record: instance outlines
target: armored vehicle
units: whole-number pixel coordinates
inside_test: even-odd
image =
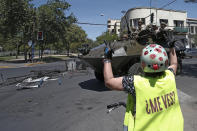
[[[140,57],[142,49],[148,44],[152,44],[156,43],[162,45],[167,51],[167,53],[169,49],[167,43],[169,42],[168,37],[169,39],[169,35],[172,35],[173,31],[171,31],[167,30],[162,33],[156,33],[152,31],[152,26],[150,30],[150,28],[145,30],[140,31],[137,35],[133,34],[132,33],[128,35],[128,39],[123,39],[119,41],[115,41],[111,43],[105,43],[98,46],[85,53],[83,52],[84,55],[80,58],[86,62],[94,69],[95,73],[95,77],[99,80],[103,81],[103,66],[104,50],[107,44],[111,45],[110,46],[114,51],[113,57],[112,60],[112,67],[113,73],[115,76],[128,75],[132,75],[136,74],[143,73],[140,62]],[[180,73],[182,68],[182,53],[185,49],[184,43],[177,39],[176,38],[175,47],[177,53],[179,66],[178,64],[178,73]]]

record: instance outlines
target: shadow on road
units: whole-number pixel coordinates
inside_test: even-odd
[[[83,89],[85,89],[95,91],[101,92],[104,91],[110,91],[110,89],[109,89],[106,87],[105,87],[104,83],[99,81],[95,79],[92,79],[79,83],[79,86]]]
[[[181,74],[179,75],[181,76],[185,76],[197,78],[197,64],[184,64],[183,66],[183,70]]]
[[[25,60],[19,60],[15,59],[17,60],[9,60],[11,61],[7,60],[0,60],[1,63],[16,63],[14,64],[19,63],[25,63]]]

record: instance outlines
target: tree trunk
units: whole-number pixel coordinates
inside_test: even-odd
[[[18,59],[19,49],[18,44],[17,42],[16,53],[16,59]]]
[[[67,56],[69,56],[70,47],[69,46],[69,42],[67,45]]]
[[[39,46],[39,61],[40,59],[40,42],[38,42]]]
[[[44,41],[41,46],[41,61],[42,59],[43,54],[45,47],[46,43]]]
[[[41,61],[42,59],[44,49],[42,44],[41,49]]]
[[[27,49],[25,48],[25,44],[24,47],[24,57],[26,64],[27,62]]]

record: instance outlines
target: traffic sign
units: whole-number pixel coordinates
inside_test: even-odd
[[[39,31],[37,35],[37,40],[43,40],[43,32],[41,31]]]
[[[32,44],[32,40],[31,39],[28,43],[28,44],[31,48]]]

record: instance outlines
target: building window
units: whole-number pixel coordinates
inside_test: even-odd
[[[168,26],[168,19],[160,19],[160,26],[162,22],[166,23]]]
[[[106,26],[109,28],[111,28],[111,25]]]
[[[139,18],[137,19],[133,19],[133,25],[134,27],[138,27],[138,24]]]
[[[177,27],[183,27],[184,25],[183,26],[184,22],[185,21],[174,20],[174,26]]]
[[[197,34],[197,25],[195,28],[195,34]]]
[[[109,21],[108,19],[108,23],[111,23],[110,19]]]
[[[132,27],[132,19],[130,19],[130,27]]]
[[[191,32],[193,35],[194,31],[194,26],[189,27],[191,28]]]
[[[141,18],[141,20],[145,26],[145,18]]]
[[[113,28],[111,32],[114,33],[115,33],[115,30]]]

